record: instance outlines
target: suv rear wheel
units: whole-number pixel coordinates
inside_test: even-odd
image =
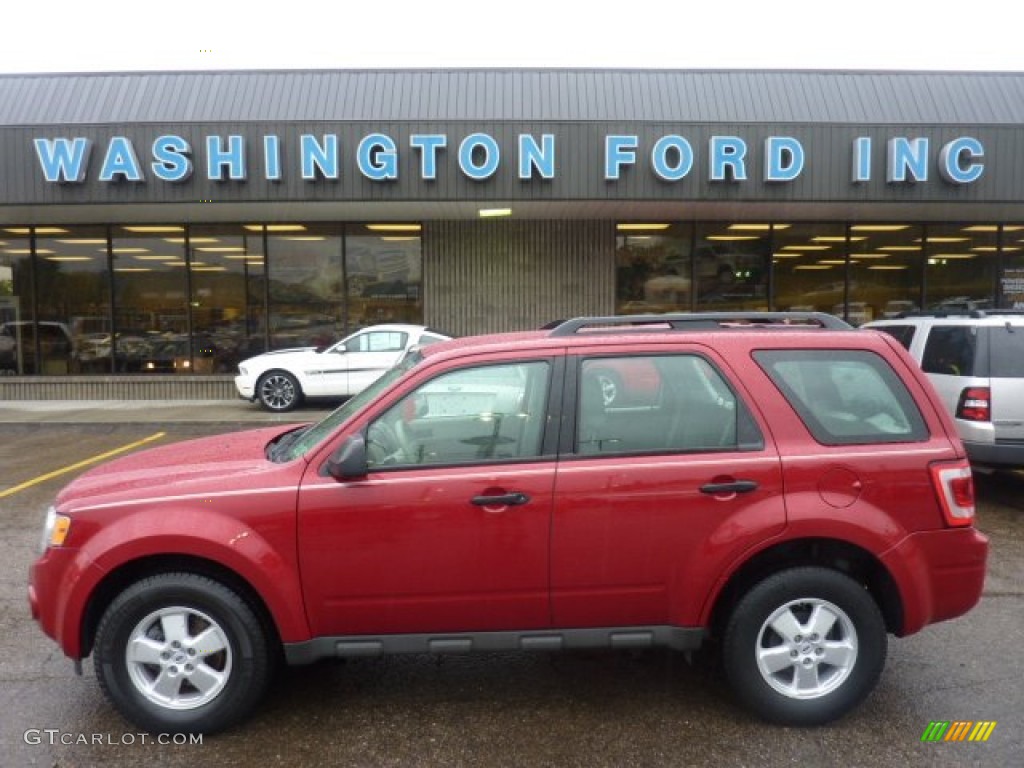
[[[106,695],[124,716],[148,731],[165,733],[216,732],[242,719],[259,701],[270,677],[271,659],[266,634],[258,617],[241,597],[219,582],[192,573],[170,573],[153,576],[132,585],[115,598],[100,621],[94,653],[95,673]]]
[[[725,632],[723,655],[726,675],[741,702],[765,719],[787,725],[819,725],[839,718],[863,700],[876,684],[883,668],[887,649],[886,628],[879,609],[868,591],[848,576],[824,567],[801,567],[779,572],[756,584],[735,606]]]

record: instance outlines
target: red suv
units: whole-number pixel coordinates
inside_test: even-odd
[[[76,664],[91,654],[102,689],[124,716],[152,732],[216,731],[238,722],[257,704],[277,658],[301,665],[331,656],[665,646],[684,651],[715,641],[737,699],[767,720],[796,725],[821,724],[843,715],[869,694],[883,670],[888,634],[903,636],[970,610],[981,596],[989,542],[975,529],[972,474],[953,423],[925,375],[894,338],[854,331],[833,316],[810,313],[714,313],[575,319],[544,331],[466,338],[412,350],[397,366],[318,424],[281,426],[184,442],[118,459],[81,475],[61,492],[47,517],[42,554],[32,568],[29,595],[33,615]],[[622,384],[644,396],[609,401],[599,375],[609,370],[644,380]]]

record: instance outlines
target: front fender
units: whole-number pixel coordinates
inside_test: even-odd
[[[231,571],[247,582],[266,604],[283,642],[295,642],[310,639],[298,570],[294,534],[294,518],[287,524],[276,522],[261,531],[227,515],[187,508],[138,511],[104,526],[79,549],[75,551],[57,591],[56,639],[71,658],[81,658],[83,620],[90,601],[101,581],[116,570],[149,557],[164,557],[178,555],[207,560]]]

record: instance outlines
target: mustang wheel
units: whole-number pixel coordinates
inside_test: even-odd
[[[765,719],[789,725],[818,725],[841,717],[866,697],[875,686],[883,668],[887,649],[886,627],[878,607],[866,589],[846,575],[826,568],[804,567],[780,572],[755,585],[737,604],[728,623],[724,640],[723,659],[727,676],[740,701]]]
[[[115,598],[100,621],[94,653],[95,674],[108,698],[124,716],[148,731],[166,733],[215,732],[242,719],[260,699],[270,676],[271,657],[264,627],[249,605],[234,592],[218,582],[194,573],[160,574],[134,584]]]
[[[301,389],[295,377],[284,371],[271,371],[261,377],[257,384],[256,392],[261,405],[267,410],[277,412],[285,412],[293,409],[301,402],[302,396]]]

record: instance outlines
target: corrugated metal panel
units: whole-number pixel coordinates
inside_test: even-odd
[[[614,309],[614,230],[611,222],[515,221],[434,222],[424,235],[424,273],[425,319],[428,324],[456,335],[515,330],[535,329],[566,314],[611,314]]]
[[[305,120],[583,120],[719,122],[841,122],[845,123],[1024,124],[1024,73],[961,73],[608,70],[491,70],[449,70],[133,73],[0,76],[0,125]]]
[[[16,401],[31,400],[151,400],[155,401],[176,400],[237,400],[237,393],[231,376],[188,377],[184,376],[92,376],[85,377],[65,376],[26,376],[22,377],[0,377],[0,400]]]

